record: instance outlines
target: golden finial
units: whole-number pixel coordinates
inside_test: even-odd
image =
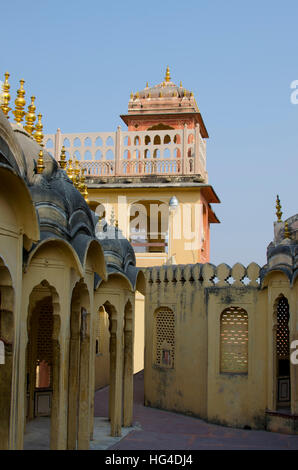
[[[177,95],[176,91],[173,92],[173,97],[176,97]]]
[[[194,96],[193,92],[191,92],[190,95],[192,98]]]
[[[165,80],[166,82],[170,82],[171,79],[170,74],[169,66],[168,65],[166,71]]]
[[[85,173],[86,169],[84,167],[81,171],[79,183],[79,187],[78,188],[82,195],[83,195],[85,187]]]
[[[8,113],[11,109],[9,106],[10,98],[9,89],[10,91],[10,86],[8,82],[8,79],[10,75],[7,71],[4,75],[5,75],[5,80],[3,86],[2,95],[2,99],[1,108],[3,112],[7,117],[9,119]]]
[[[13,113],[15,117],[15,120],[19,125],[23,119],[25,112],[23,108],[25,107],[26,102],[24,98],[25,94],[25,90],[24,90],[23,86],[25,82],[22,78],[20,81],[20,87],[18,91],[17,89],[17,97],[15,101],[16,108],[13,112]]]
[[[34,129],[34,123],[36,119],[36,117],[35,112],[36,108],[34,104],[35,98],[35,96],[32,96],[31,99],[31,103],[28,107],[28,111],[25,117],[26,121],[26,126],[24,126],[24,128],[31,136]]]
[[[180,81],[180,88],[182,88],[182,81]]]
[[[151,92],[149,92],[148,97],[149,98],[151,98]]]
[[[183,96],[186,97],[186,89],[184,87],[184,91]]]
[[[66,169],[67,164],[66,157],[66,153],[65,146],[62,146],[60,157],[60,159],[59,164],[61,169],[64,170]]]
[[[42,115],[40,114],[38,114],[38,121],[35,126],[35,132],[34,137],[36,141],[39,145],[43,146],[43,138],[44,136],[42,132],[43,128],[43,126],[41,121]]]
[[[75,167],[73,173],[74,171],[74,177],[73,181],[75,188],[79,189],[80,179],[80,171],[79,162],[80,161],[76,160],[73,162],[75,163]]]
[[[162,97],[162,91],[159,92],[159,97]]]
[[[43,156],[43,150],[41,149],[39,153],[39,157],[37,161],[37,174],[42,174],[45,167],[44,165]]]
[[[285,221],[284,236],[285,239],[290,239],[290,237],[291,239],[289,230],[288,226],[288,222],[286,221]]]
[[[146,88],[148,88],[149,87],[148,82],[147,80],[146,84]]]
[[[72,182],[73,182],[74,176],[74,171],[72,165],[72,159],[69,159],[68,162],[68,166],[66,172],[68,176],[71,181]]]
[[[282,222],[281,218],[282,214],[280,201],[279,196],[280,195],[277,195],[276,204],[276,212],[277,220],[278,222]]]
[[[134,92],[131,92],[130,97],[131,101],[132,100],[134,96],[133,93]]]
[[[88,197],[88,193],[87,186],[88,185],[84,184],[84,189],[83,193],[82,193],[87,204],[89,203]]]
[[[138,100],[139,98],[139,92],[137,90],[136,97]]]

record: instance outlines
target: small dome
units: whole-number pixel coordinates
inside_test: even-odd
[[[196,103],[193,93],[182,86],[181,82],[179,86],[172,82],[170,78],[169,67],[167,70],[164,81],[152,87],[146,86],[143,90],[139,91],[134,94],[132,92],[128,106],[128,112],[134,112],[139,108],[143,111],[151,109],[153,107],[166,108],[167,110],[172,109],[174,110],[179,108],[179,113],[183,109],[194,112],[199,112],[199,109]]]

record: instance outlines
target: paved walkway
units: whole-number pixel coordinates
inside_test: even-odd
[[[109,447],[109,449],[134,450],[220,450],[282,450],[293,449],[298,450],[298,436],[274,433],[262,431],[235,429],[207,423],[200,419],[194,418],[171,412],[163,411],[143,406],[143,372],[134,375],[134,425],[136,429],[130,432],[121,440]],[[108,386],[95,393],[95,416],[108,416]]]

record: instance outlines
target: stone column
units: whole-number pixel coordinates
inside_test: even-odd
[[[80,367],[79,394],[78,428],[78,450],[89,450],[89,444],[90,434],[89,425],[90,398],[89,389],[89,364],[90,342],[90,334],[89,330],[90,322],[90,315],[82,308],[81,321],[81,328]]]
[[[123,388],[124,386],[123,395],[123,424],[126,428],[132,425],[133,415],[133,335],[131,330],[131,326],[132,325],[127,324],[125,328],[124,335],[124,369]],[[131,320],[128,321],[131,324]]]
[[[69,378],[68,407],[68,426],[67,445],[67,449],[72,450],[76,449],[77,439],[77,426],[78,404],[78,395],[79,373],[79,365],[80,351],[79,334],[77,330],[77,334],[72,336],[70,340],[69,355]]]
[[[58,127],[57,132],[55,135],[55,149],[54,156],[57,162],[58,161],[60,160],[60,154],[62,146],[62,136],[60,128],[59,129]]]
[[[202,177],[203,175],[203,170],[201,167],[201,161],[203,160],[203,156],[200,155],[200,127],[198,123],[197,123],[195,127],[195,144],[194,163],[194,173],[197,174],[201,173]]]
[[[13,359],[12,346],[11,344],[5,344],[5,364],[0,364],[0,389],[1,393],[0,402],[0,450],[9,450],[10,421],[11,401],[11,395],[12,391],[11,387],[12,381],[12,363]]]
[[[51,418],[50,446],[50,450],[58,450],[60,445],[60,438],[61,432],[59,423],[60,411],[59,387],[60,379],[60,348],[58,340],[53,340],[53,390],[52,395]],[[55,322],[55,315],[54,317],[54,324]]]
[[[110,337],[110,389],[109,410],[109,414],[111,422],[111,435],[115,437],[121,437],[122,409],[122,353],[122,332],[117,334],[112,327]]]
[[[121,174],[122,173],[121,168],[121,127],[119,126],[118,125],[116,133],[115,150],[115,176],[117,176]]]
[[[187,150],[187,124],[184,124],[183,133],[183,140],[182,147],[183,145],[182,152],[182,174],[186,175],[187,174],[189,173],[188,169]]]

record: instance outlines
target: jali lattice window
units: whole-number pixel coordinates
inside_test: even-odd
[[[247,313],[244,309],[237,307],[230,307],[222,311],[220,323],[220,371],[223,373],[248,373],[248,317]]]
[[[290,348],[289,345],[289,305],[287,300],[285,297],[281,297],[278,303],[277,310],[277,355],[279,359],[289,359]]]
[[[172,310],[167,307],[160,307],[155,313],[155,364],[156,364],[162,367],[173,368],[174,366],[175,352],[175,316]]]

